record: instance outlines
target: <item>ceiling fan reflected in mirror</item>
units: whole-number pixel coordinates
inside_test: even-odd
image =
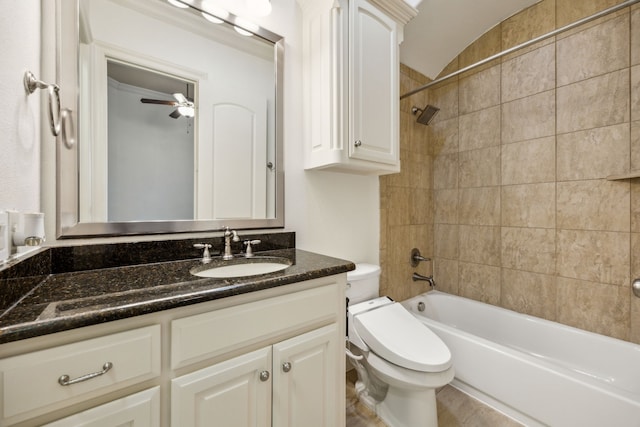
[[[170,117],[176,119],[182,116],[189,118],[194,117],[195,113],[195,106],[194,102],[190,100],[181,93],[174,93],[173,96],[176,101],[144,98],[140,98],[142,103],[152,104],[167,105],[177,107],[174,111],[169,114]]]

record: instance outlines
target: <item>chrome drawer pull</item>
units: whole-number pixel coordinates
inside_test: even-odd
[[[84,375],[75,379],[71,380],[68,375],[63,375],[59,377],[58,382],[61,386],[66,386],[85,381],[102,375],[108,372],[114,365],[110,362],[106,362],[103,366],[101,371],[96,372]]]

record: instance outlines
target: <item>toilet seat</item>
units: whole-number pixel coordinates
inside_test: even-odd
[[[381,358],[371,351],[367,358],[367,362],[370,368],[374,370],[376,376],[383,380],[387,384],[405,389],[420,390],[427,388],[435,388],[444,386],[453,380],[454,376],[454,367],[452,366],[445,370],[438,372],[424,372],[412,370],[390,363]]]
[[[391,303],[356,315],[354,319],[354,326],[359,336],[370,349],[380,357],[399,366],[409,369],[425,372],[439,372],[444,371],[451,367],[451,354],[448,348],[439,337],[412,315],[400,303]]]

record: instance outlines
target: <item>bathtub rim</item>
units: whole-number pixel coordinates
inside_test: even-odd
[[[630,342],[584,330],[567,325],[518,312],[460,296],[439,291],[433,290],[415,296],[401,302],[408,310],[428,327],[432,327],[435,333],[441,328],[445,333],[457,334],[471,341],[476,345],[507,353],[518,360],[528,364],[532,364],[590,389],[605,393],[612,398],[617,399],[640,410],[640,394],[610,384],[598,379],[582,375],[568,367],[555,364],[551,361],[537,356],[526,351],[503,344],[469,332],[438,320],[428,317],[417,310],[417,303],[420,299],[427,298],[431,294],[436,297],[451,298],[461,298],[473,304],[484,306],[513,315],[521,316],[528,319],[562,327],[581,334],[596,335],[606,341],[610,340],[618,344],[628,345],[638,350],[638,345]],[[533,417],[497,399],[475,386],[467,383],[457,377],[451,383],[451,385],[509,417],[526,425],[543,425]]]

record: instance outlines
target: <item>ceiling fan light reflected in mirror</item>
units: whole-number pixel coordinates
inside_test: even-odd
[[[173,95],[176,101],[141,98],[141,103],[152,104],[167,105],[177,107],[169,116],[175,119],[183,116],[189,118],[195,117],[195,103],[189,100],[181,93],[174,93]]]
[[[178,101],[177,110],[180,115],[185,117],[190,118],[194,117],[195,113],[194,103],[190,101],[181,93],[174,93],[173,96]]]
[[[195,110],[193,106],[179,106],[177,109],[178,113],[182,116],[189,118],[193,118],[195,114]]]
[[[179,104],[186,104],[189,102],[185,96],[181,93],[177,92],[178,93],[173,93],[173,97],[176,99]]]

